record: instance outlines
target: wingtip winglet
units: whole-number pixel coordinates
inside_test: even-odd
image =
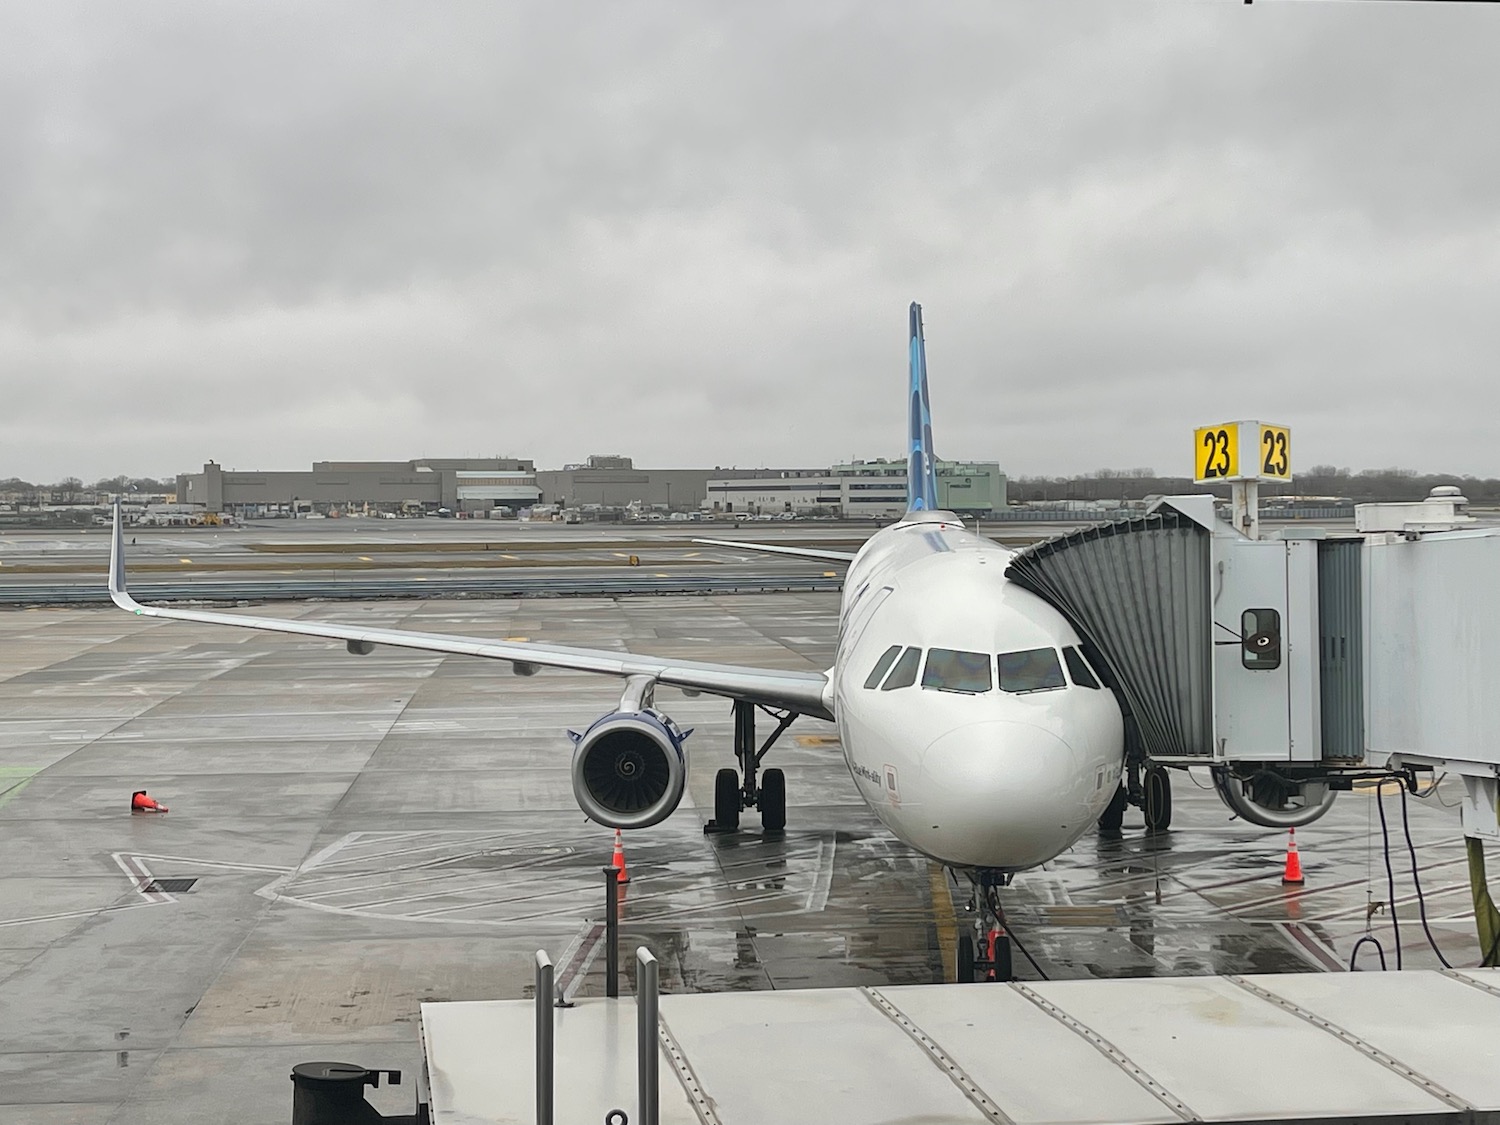
[[[123,543],[123,520],[121,502],[118,498],[114,501],[112,538],[108,578],[108,590],[112,600],[120,608],[135,611],[141,608],[127,592]]]

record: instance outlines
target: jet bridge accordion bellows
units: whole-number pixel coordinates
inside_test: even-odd
[[[1046,600],[1066,616],[1089,646],[1091,659],[1102,662],[1148,756],[1163,758],[1211,754],[1213,741],[1211,576],[1210,535],[1205,529],[1169,507],[1146,516],[1085,528],[1035,545],[1018,553],[1008,566],[1008,578]]]

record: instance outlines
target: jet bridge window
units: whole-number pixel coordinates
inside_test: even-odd
[[[1270,608],[1246,609],[1241,616],[1242,666],[1252,670],[1274,670],[1281,665],[1281,625],[1279,611]]]
[[[863,685],[865,689],[872,689],[876,688],[902,649],[902,645],[893,645],[885,651],[876,663]]]
[[[916,681],[922,650],[915,647],[907,647],[882,685],[881,690],[888,691],[912,686]]]
[[[1100,689],[1100,684],[1080,652],[1074,646],[1068,646],[1063,649],[1063,654],[1069,675],[1073,683],[1077,686],[1092,689]]]
[[[991,659],[988,653],[963,651],[934,648],[929,653],[922,677],[922,688],[972,694],[987,692],[992,689],[992,672]]]
[[[998,660],[1000,690],[1018,694],[1038,691],[1064,688],[1066,683],[1056,650],[1049,648],[1041,648],[1000,654]]]

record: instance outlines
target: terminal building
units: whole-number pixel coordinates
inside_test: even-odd
[[[500,505],[518,509],[536,504],[540,497],[533,461],[495,457],[490,459],[421,459],[403,462],[315,462],[310,471],[229,471],[209,461],[200,473],[179,474],[177,488],[178,502],[245,518],[312,513],[423,513],[440,509],[481,511]]]
[[[706,506],[708,483],[712,479],[748,480],[778,478],[786,473],[813,474],[823,470],[731,469],[638,469],[631,458],[619,455],[588,457],[584,463],[536,473],[536,482],[542,494],[541,502],[561,509],[574,508],[630,509],[670,511],[698,511]]]
[[[709,480],[704,508],[719,514],[780,515],[787,513],[798,515],[823,514],[852,519],[885,519],[898,517],[907,510],[907,465],[905,461],[869,460],[836,465],[826,472],[789,471],[770,478]],[[1006,480],[997,463],[938,461],[937,470],[940,507],[955,513],[982,516],[1006,509]]]
[[[498,510],[515,512],[539,506],[584,512],[584,518],[618,518],[626,512],[706,512],[724,514],[824,515],[847,518],[893,518],[906,509],[906,461],[856,461],[829,468],[638,469],[628,456],[596,456],[559,470],[537,471],[531,459],[497,458],[314,462],[310,471],[238,471],[208,461],[201,471],[177,476],[177,501],[203,512],[228,514],[242,519],[311,514],[427,514],[442,511],[484,516]],[[945,509],[982,516],[1006,507],[1006,481],[995,462],[938,462],[939,497]]]

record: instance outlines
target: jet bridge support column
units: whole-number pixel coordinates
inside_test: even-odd
[[[1465,839],[1472,896],[1475,913],[1477,933],[1481,952],[1480,966],[1485,967],[1500,967],[1500,914],[1489,892],[1484,860],[1484,844],[1482,839],[1470,835]]]

